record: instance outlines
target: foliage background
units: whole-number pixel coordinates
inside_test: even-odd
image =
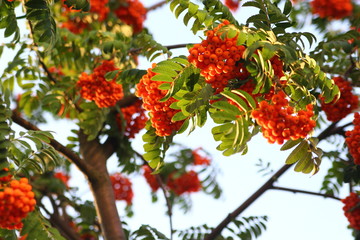
[[[198,129],[189,136],[185,134],[175,137],[175,141],[192,148],[203,146],[211,154],[215,164],[221,169],[217,179],[223,188],[223,197],[219,200],[214,200],[210,197],[199,193],[192,194],[193,204],[193,209],[185,214],[180,210],[175,209],[173,221],[175,229],[181,229],[205,223],[210,226],[214,226],[230,212],[250,196],[271,175],[263,176],[256,165],[261,157],[264,163],[271,162],[271,169],[276,170],[282,166],[289,152],[279,152],[280,146],[268,144],[259,133],[249,144],[249,151],[244,157],[238,154],[228,157],[222,156],[221,152],[215,150],[217,144],[211,134],[209,121],[202,129]],[[320,197],[271,190],[267,192],[248,209],[244,212],[243,216],[268,215],[267,229],[258,239],[263,240],[272,239],[283,240],[324,239],[345,240],[352,239],[350,230],[346,229],[348,223],[343,214],[341,202],[330,199],[324,199]],[[134,217],[124,219],[132,229],[136,229],[142,224],[148,224],[164,233],[168,233],[168,219],[165,215],[165,202],[159,193],[159,203],[151,204],[150,190],[142,176],[132,175],[135,196],[133,202]],[[181,19],[177,20],[170,11],[167,5],[148,13],[145,25],[154,36],[157,41],[164,45],[187,43],[196,43],[201,40],[192,34],[190,30],[183,25]],[[321,187],[322,181],[330,164],[327,160],[323,160],[319,173],[311,177],[307,175],[290,171],[283,175],[276,185],[318,192]],[[61,120],[45,125],[39,125],[40,129],[56,131],[55,138],[62,143],[66,143],[66,138],[69,134],[69,120]],[[93,199],[85,181],[74,167],[73,169],[69,186],[80,188],[78,192],[83,199]],[[243,23],[253,13],[247,8],[240,8],[234,15],[239,22]],[[0,73],[10,59],[10,54],[5,53],[0,61]],[[139,135],[133,145],[138,151],[142,152],[142,141]],[[141,57],[139,68],[144,70],[152,65]],[[115,159],[108,162],[110,172],[115,172],[117,163]],[[174,56],[182,54],[187,55],[187,49],[172,50]],[[158,2],[158,0],[143,0],[144,6],[150,6]],[[122,216],[125,203],[118,202],[118,210]],[[319,146],[325,150],[332,145],[321,141]],[[303,30],[311,32],[318,36],[316,30],[308,27]],[[351,122],[351,116],[343,120],[343,122]],[[348,193],[343,191],[339,197],[345,197]],[[7,41],[1,38],[0,42]],[[158,57],[157,61],[164,60]],[[0,36],[4,36],[1,31]]]

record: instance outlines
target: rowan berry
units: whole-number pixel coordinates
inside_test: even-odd
[[[359,101],[358,96],[353,94],[352,91],[352,87],[349,82],[344,79],[341,77],[334,77],[333,79],[335,83],[338,87],[340,91],[340,98],[329,103],[325,103],[323,98],[321,98],[321,108],[325,113],[327,117],[328,120],[334,122],[338,121],[344,118],[359,106]]]
[[[352,15],[353,7],[351,0],[313,0],[309,3],[311,4],[313,14],[317,14],[320,18],[337,19],[341,19]]]
[[[344,209],[344,214],[347,218],[351,227],[357,230],[360,230],[360,206],[359,208],[360,203],[360,199],[357,193],[351,192],[349,196],[348,196],[344,199],[340,200],[344,203],[343,211]]]
[[[116,105],[117,101],[123,98],[123,90],[121,84],[116,83],[115,78],[111,81],[107,81],[105,78],[105,74],[111,71],[118,70],[115,66],[113,61],[108,61],[104,60],[101,65],[95,68],[92,74],[88,75],[87,73],[83,72],[79,78],[77,85],[80,89],[80,93],[83,98],[95,102],[97,106],[101,108],[106,107],[110,107]]]
[[[136,90],[135,95],[141,98],[143,102],[143,108],[150,112],[150,120],[153,126],[156,130],[156,134],[159,136],[170,136],[173,132],[179,129],[183,123],[183,121],[178,121],[174,122],[171,120],[174,115],[181,110],[170,109],[170,105],[179,100],[177,100],[172,97],[163,103],[159,101],[166,95],[167,91],[161,90],[157,88],[165,82],[161,81],[152,81],[151,78],[157,74],[152,71],[152,68],[156,67],[156,63],[151,66],[153,67],[148,69],[147,73],[141,78],[139,83],[136,86]],[[152,91],[149,90],[149,85],[153,85]]]
[[[67,188],[69,188],[68,182],[70,178],[70,176],[66,174],[65,174],[62,172],[55,172],[54,175],[54,177],[60,180],[66,187]]]
[[[192,152],[193,157],[193,161],[194,165],[210,165],[210,161],[211,161],[209,157],[206,156],[205,157],[203,152],[201,152],[202,148],[196,148],[198,149],[194,149]]]
[[[2,182],[9,182],[11,180],[12,176],[11,174],[7,174],[6,176],[0,177],[0,185],[1,183]],[[4,168],[3,171],[8,172],[9,172],[9,169],[8,168]]]
[[[242,0],[225,0],[225,3],[224,3],[230,10],[236,12],[239,7],[240,1]]]
[[[312,131],[316,124],[312,118],[314,114],[311,107],[307,105],[307,110],[301,110],[297,112],[294,112],[292,107],[290,106],[285,94],[283,91],[280,91],[271,97],[270,102],[268,100],[264,100],[259,103],[258,109],[252,111],[251,117],[256,120],[257,124],[261,126],[261,131],[263,132],[263,136],[271,143],[283,144],[284,141],[290,139],[295,140],[300,138],[304,138]]]
[[[118,127],[120,130],[124,130],[124,135],[128,137],[130,140],[130,138],[134,138],[137,133],[144,128],[148,119],[146,115],[145,110],[142,106],[142,102],[139,98],[131,105],[127,107],[123,108],[121,108],[121,114],[119,113],[117,114],[116,119]]]
[[[0,228],[13,229],[21,229],[23,225],[22,220],[26,217],[28,213],[34,210],[35,208],[36,201],[34,197],[36,195],[32,192],[32,188],[29,184],[27,178],[22,178],[19,180],[12,180],[8,182],[0,182],[0,208],[1,212],[0,217]]]
[[[140,32],[143,28],[143,22],[145,21],[147,12],[146,8],[143,5],[139,0],[126,0],[126,3],[122,5],[118,8],[115,11],[116,16],[125,23],[132,26],[135,33],[136,33]]]
[[[112,185],[116,201],[117,200],[125,200],[128,206],[132,204],[133,195],[132,184],[130,180],[119,173],[115,173],[115,174],[110,175],[110,178]]]
[[[360,140],[359,142],[360,136],[360,115],[357,111],[354,115],[353,126],[354,124],[354,129],[349,131],[346,131],[345,134],[346,138],[345,139],[347,145],[350,153],[353,158],[355,164],[360,165]]]
[[[201,183],[198,177],[198,175],[195,171],[191,170],[191,171],[183,173],[182,175],[176,177],[176,173],[171,173],[168,177],[166,184],[168,188],[172,190],[175,194],[179,196],[185,193],[197,192],[201,190]]]
[[[146,181],[150,186],[153,192],[156,192],[159,188],[160,187],[159,183],[154,174],[152,174],[152,170],[151,169],[148,165],[145,165],[142,167],[143,171],[143,175],[146,180]]]

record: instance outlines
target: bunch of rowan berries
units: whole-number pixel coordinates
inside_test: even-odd
[[[225,20],[212,30],[206,31],[206,39],[199,44],[195,44],[189,51],[188,61],[195,65],[199,69],[202,76],[204,76],[206,82],[210,84],[215,90],[215,94],[220,93],[225,87],[229,86],[229,80],[235,79],[239,82],[244,81],[248,81],[239,88],[251,94],[255,87],[254,81],[249,80],[250,74],[245,67],[244,62],[243,54],[247,47],[243,45],[237,45],[238,35],[231,38],[221,36],[223,35],[222,28],[230,24],[228,20]],[[276,55],[270,59],[275,74],[279,79],[284,75],[283,70],[283,63]]]
[[[358,107],[359,101],[358,96],[353,94],[352,91],[353,89],[350,83],[341,77],[334,77],[333,79],[335,83],[338,87],[340,91],[340,97],[336,102],[336,99],[329,103],[325,103],[323,99],[322,98],[321,104],[321,108],[325,113],[329,121],[333,121],[334,122],[338,121],[342,119],[352,112],[352,111]]]
[[[124,127],[124,120],[125,122],[125,128],[124,135],[128,137],[130,140],[130,138],[134,138],[137,133],[144,128],[148,119],[146,115],[145,110],[142,106],[142,102],[139,98],[131,105],[127,107],[123,108],[121,108],[121,113],[122,114],[118,113],[116,119],[119,129],[123,129]]]
[[[341,19],[352,15],[353,7],[351,0],[313,0],[309,3],[311,4],[313,14],[317,14],[320,18],[337,19]]]
[[[169,175],[166,182],[166,186],[171,190],[177,195],[181,195],[185,193],[197,192],[200,191],[202,186],[197,174],[195,171],[191,170],[192,171],[186,172],[184,173],[179,176],[176,172]]]
[[[169,136],[175,131],[179,130],[184,121],[172,121],[172,117],[181,110],[177,110],[170,108],[170,105],[178,100],[172,97],[164,102],[159,101],[167,94],[167,90],[162,90],[158,87],[165,82],[161,81],[154,81],[150,79],[157,74],[151,70],[157,65],[154,63],[151,68],[148,69],[146,74],[141,78],[139,82],[136,86],[136,91],[135,95],[141,98],[143,102],[144,109],[150,112],[150,120],[153,126],[156,130],[156,134],[159,136]]]
[[[143,22],[145,21],[146,17],[147,10],[139,0],[126,0],[126,3],[115,10],[115,13],[117,17],[125,23],[132,26],[135,33],[136,33],[140,32],[143,28]]]
[[[146,181],[149,185],[153,192],[156,192],[159,188],[160,187],[159,183],[154,174],[152,174],[152,170],[151,169],[148,165],[143,165],[145,166],[142,166],[143,171],[143,175]]]
[[[68,182],[70,178],[70,176],[66,174],[65,174],[62,172],[59,171],[54,173],[54,177],[60,180],[66,187],[67,188],[69,188]]]
[[[0,228],[11,229],[21,229],[23,226],[22,220],[28,215],[28,213],[34,210],[36,202],[34,192],[32,192],[32,186],[28,182],[28,178],[22,178],[18,180],[13,180],[6,182],[1,182],[0,185]]]
[[[219,30],[225,26],[230,24],[228,20],[225,20],[212,30],[206,31],[206,39],[199,44],[195,44],[189,51],[190,55],[188,56],[188,60],[201,70],[201,75],[205,77],[206,82],[210,84],[215,89],[216,93],[221,92],[228,84],[230,79],[236,79],[243,80],[248,78],[249,74],[244,65],[239,61],[243,59],[242,55],[246,48],[242,45],[237,45],[237,35],[231,38],[225,37],[225,39],[221,39],[221,33]]]
[[[354,115],[353,123],[354,127],[354,129],[349,131],[346,131],[345,134],[346,138],[345,140],[348,147],[350,153],[353,158],[355,164],[360,165],[360,115],[357,111]]]
[[[197,148],[192,151],[193,159],[193,164],[196,165],[208,165],[206,166],[210,165],[210,161],[211,161],[209,157],[204,155],[204,154],[201,153],[202,148]]]
[[[123,98],[123,89],[121,84],[116,83],[115,78],[111,81],[107,81],[105,77],[105,73],[119,69],[115,67],[113,60],[109,60],[111,61],[104,60],[101,65],[95,68],[92,74],[88,75],[87,73],[83,72],[79,78],[77,85],[80,89],[80,93],[83,98],[91,101],[95,101],[96,105],[101,108],[114,106],[119,100]]]
[[[225,0],[224,4],[230,9],[230,10],[235,12],[239,7],[240,3],[241,0]]]
[[[360,206],[359,208],[360,203],[360,199],[358,195],[356,193],[352,192],[351,191],[350,195],[340,201],[345,204],[343,208],[345,216],[346,216],[349,222],[351,227],[357,230],[360,230]]]
[[[126,201],[127,205],[131,205],[133,197],[132,183],[131,183],[130,179],[124,176],[119,173],[115,173],[115,174],[110,175],[110,178],[112,185],[116,201],[117,200],[122,200]]]
[[[10,173],[2,177],[0,177],[0,185],[1,183],[2,182],[9,182],[12,178],[12,173],[11,175]],[[3,168],[3,171],[8,172],[9,172],[9,169],[7,168]]]
[[[306,110],[299,110],[298,112],[294,112],[294,108],[289,105],[289,102],[286,98],[286,94],[282,91],[277,92],[279,93],[274,94],[269,102],[264,100],[259,103],[259,108],[252,111],[251,115],[262,128],[261,129],[264,137],[271,143],[283,144],[284,141],[290,139],[295,140],[301,138],[305,138],[309,133],[316,126],[316,122],[312,118],[314,114],[313,111],[313,105],[309,104],[306,106]]]

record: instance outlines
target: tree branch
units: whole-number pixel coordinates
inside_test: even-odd
[[[163,1],[161,1],[147,8],[147,12],[149,12],[158,8],[166,4],[168,2],[165,0]]]
[[[227,215],[225,219],[222,220],[217,227],[216,227],[206,236],[204,240],[214,240],[217,236],[221,234],[222,230],[232,221],[236,218],[246,209],[254,202],[267,190],[273,188],[273,183],[285,173],[292,165],[285,165],[279,169],[276,173],[271,176],[269,180],[264,183],[263,185],[235,210]],[[323,140],[328,137],[335,134],[342,134],[344,130],[343,129],[345,125],[341,127],[336,127],[337,122],[331,124],[324,130],[320,133],[318,137],[319,141]]]
[[[341,199],[332,195],[320,193],[308,191],[296,189],[281,187],[272,186],[270,189],[286,191],[296,193],[300,193],[312,195],[319,196],[321,196],[325,198],[331,198],[337,200],[341,200]]]
[[[184,48],[188,46],[186,45],[190,45],[195,43],[187,43],[185,44],[178,44],[163,46],[166,47],[168,50],[180,48]],[[129,52],[131,54],[135,54],[141,51],[144,48],[132,48],[134,49],[130,49]]]

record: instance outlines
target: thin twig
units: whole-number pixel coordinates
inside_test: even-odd
[[[184,48],[188,46],[186,45],[191,45],[196,43],[187,43],[185,44],[178,44],[163,46],[169,50],[174,49],[180,48]],[[141,51],[144,48],[139,47],[141,48],[134,48],[129,50],[130,55],[131,54],[135,54]]]
[[[326,194],[315,192],[308,191],[297,189],[281,187],[272,186],[270,189],[286,191],[296,193],[300,193],[312,195],[319,196],[326,198],[329,198],[337,200],[341,200],[341,199],[332,195]]]
[[[161,175],[156,174],[156,179],[160,187],[161,188],[166,202],[169,219],[170,233],[170,240],[174,239],[173,238],[173,233],[174,233],[172,217],[173,213],[172,212],[172,204],[168,195],[169,193],[165,186],[164,182],[163,181],[160,176]],[[133,152],[142,160],[145,165],[148,165],[148,163],[141,154],[136,151]]]
[[[158,8],[166,4],[168,2],[165,0],[163,1],[161,1],[147,8],[147,12],[149,12]]]

